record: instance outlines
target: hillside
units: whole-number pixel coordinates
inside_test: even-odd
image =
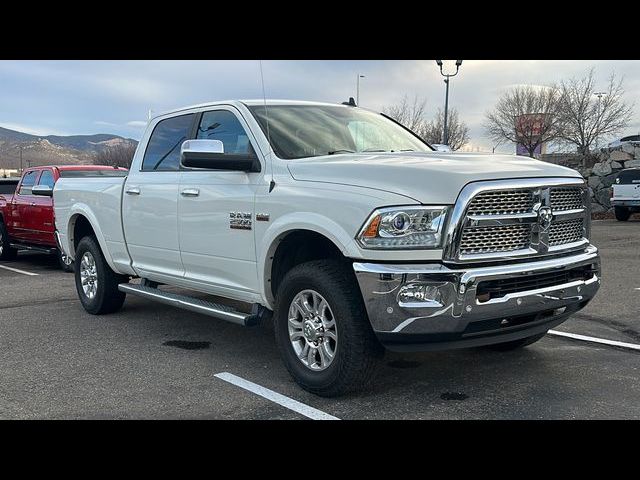
[[[31,165],[60,164],[71,164],[92,163],[94,155],[102,149],[121,144],[137,144],[137,141],[132,139],[110,134],[59,136],[52,135],[46,136],[38,136],[0,127],[0,168],[14,169],[20,167],[20,148],[22,147],[23,166]]]

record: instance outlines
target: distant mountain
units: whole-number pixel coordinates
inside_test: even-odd
[[[5,168],[11,169],[20,167],[20,148],[22,147],[23,167],[50,164],[73,164],[92,163],[96,153],[105,148],[128,144],[137,145],[137,140],[110,134],[60,136],[53,135],[45,136],[39,136],[0,127],[0,169]]]

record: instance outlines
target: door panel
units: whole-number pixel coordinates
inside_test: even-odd
[[[230,213],[246,213],[251,221],[254,217],[254,207],[255,185],[251,184],[249,174],[242,172],[201,171],[190,172],[184,171],[181,176],[178,215],[181,254],[186,278],[194,281],[246,291],[257,291],[257,278],[254,237],[252,229],[230,229]],[[199,191],[197,196],[183,195],[182,191]]]
[[[156,125],[145,150],[141,171],[131,172],[124,185],[123,200],[123,222],[125,236],[134,267],[143,277],[148,272],[182,278],[184,274],[179,248],[177,219],[178,211],[179,164],[180,148],[183,142],[190,137],[195,115],[189,114],[169,118],[161,121]]]
[[[35,237],[34,227],[35,223],[31,215],[32,205],[36,205],[35,201],[36,197],[31,193],[33,185],[35,185],[40,174],[40,170],[33,170],[25,173],[18,189],[13,199],[12,218],[12,229],[11,233],[12,239],[27,243],[31,243]]]
[[[182,276],[184,272],[180,256],[177,227],[177,200],[178,194],[179,172],[154,172],[139,174],[127,179],[124,187],[123,200],[123,220],[125,236],[134,267],[142,272],[149,272],[166,273],[173,276]]]
[[[33,234],[32,243],[47,246],[56,246],[54,234],[55,229],[53,203],[53,198],[44,196],[33,196],[32,199],[30,213],[30,223],[29,227]],[[41,172],[36,185],[46,185],[53,189],[55,183],[53,171],[50,169],[46,169]]]
[[[254,236],[252,226],[254,215],[254,202],[258,179],[262,178],[262,174],[223,170],[204,170],[183,170],[180,179],[180,193],[178,201],[178,222],[182,260],[185,270],[185,279],[215,288],[229,289],[233,292],[258,292],[258,287]],[[225,154],[256,154],[251,144],[256,141],[246,132],[250,132],[243,120],[229,108],[221,107],[215,110],[204,112],[196,132],[197,138],[223,141]],[[244,228],[231,228],[230,216],[239,214],[247,220]]]

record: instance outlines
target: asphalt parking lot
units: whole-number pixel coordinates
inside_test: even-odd
[[[335,399],[319,398],[300,389],[291,379],[278,356],[270,323],[249,329],[130,296],[121,312],[98,318],[85,313],[77,299],[72,275],[57,270],[55,259],[34,254],[21,254],[17,261],[0,263],[0,419],[299,419],[328,416],[344,419],[640,419],[640,351],[550,335],[524,350],[502,353],[478,349],[412,354],[385,354],[376,380],[367,391]],[[640,346],[640,218],[624,223],[613,220],[594,221],[592,236],[602,255],[603,279],[601,290],[589,306],[556,329],[561,331]],[[246,380],[267,389],[268,399],[222,378]]]

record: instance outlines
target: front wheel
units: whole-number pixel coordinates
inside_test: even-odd
[[[631,214],[631,212],[628,208],[615,206],[617,207],[614,208],[615,212],[615,216],[618,221],[626,221],[630,218]]]
[[[382,356],[384,350],[377,340],[368,320],[365,307],[353,272],[345,265],[337,261],[319,260],[298,265],[287,273],[278,289],[274,319],[276,340],[282,358],[286,367],[296,382],[304,389],[322,396],[337,396],[349,391],[360,389],[368,383],[374,374],[378,359]]]
[[[0,260],[14,260],[17,256],[17,250],[10,247],[9,240],[9,236],[4,223],[0,220]]]
[[[532,336],[523,338],[518,340],[490,345],[487,346],[487,348],[497,351],[508,351],[518,349],[534,343],[541,339],[545,336],[547,332],[543,332]]]
[[[97,315],[115,312],[121,307],[125,299],[125,293],[118,291],[118,284],[127,282],[128,277],[115,273],[107,263],[96,240],[92,237],[83,237],[76,248],[75,279],[77,292],[84,309],[89,313]]]

